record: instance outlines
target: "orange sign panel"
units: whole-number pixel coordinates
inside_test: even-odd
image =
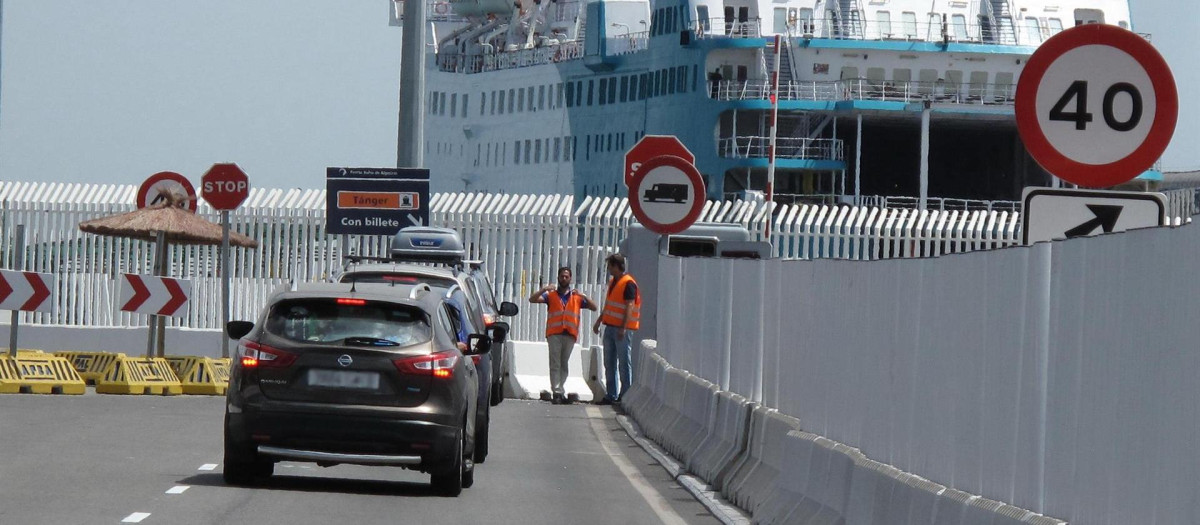
[[[382,209],[397,210],[416,209],[418,206],[416,193],[399,192],[374,192],[352,191],[339,191],[337,195],[338,209]]]

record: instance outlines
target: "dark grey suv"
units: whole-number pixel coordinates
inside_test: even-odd
[[[323,466],[347,464],[398,466],[431,474],[436,491],[454,496],[474,483],[473,453],[479,382],[470,354],[487,353],[492,342],[485,335],[472,335],[465,352],[452,331],[451,309],[442,296],[425,286],[414,287],[408,297],[400,297],[386,285],[356,284],[311,284],[272,296],[258,323],[231,322],[226,331],[240,341],[231,374],[226,406],[224,478],[230,484],[248,484],[272,474],[274,463],[281,460],[313,462]]]

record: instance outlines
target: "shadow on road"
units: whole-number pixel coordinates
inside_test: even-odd
[[[340,494],[422,497],[438,497],[429,484],[398,481],[362,480],[339,478],[296,476],[276,474],[249,487],[235,487],[250,490],[269,490],[299,492],[342,493]],[[198,474],[179,480],[178,484],[201,486],[234,488],[225,483],[220,473]]]

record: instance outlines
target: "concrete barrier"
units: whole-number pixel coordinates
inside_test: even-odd
[[[657,345],[654,340],[641,342],[641,358],[638,362],[637,368],[634,370],[633,385],[623,398],[623,404],[628,414],[636,419],[636,413],[644,404],[648,395],[652,395],[653,389],[650,382],[653,378],[654,371],[660,362],[666,362],[655,352]]]
[[[681,398],[678,417],[666,428],[663,445],[668,451],[686,465],[695,453],[696,447],[705,436],[705,432],[718,391],[717,386],[698,377],[689,375],[686,380]]]
[[[789,432],[800,429],[800,421],[771,409],[760,407],[752,412],[748,448],[726,486],[722,488],[722,493],[731,501],[755,515],[760,507],[770,495],[773,487],[788,463],[783,452],[786,436]]]
[[[644,372],[645,376],[644,380],[646,385],[644,393],[634,398],[630,404],[623,404],[623,408],[636,418],[640,425],[649,424],[650,414],[659,409],[662,403],[664,392],[664,383],[667,372],[671,368],[663,358],[654,355],[647,359],[648,363]]]
[[[511,341],[504,346],[509,347],[508,374],[505,390],[505,397],[523,399],[538,399],[541,392],[550,390],[548,345],[544,342]],[[593,399],[593,392],[586,379],[590,366],[585,368],[585,363],[590,363],[591,351],[576,345],[568,361],[569,375],[564,384],[564,390],[568,393],[578,394],[581,401],[589,401]]]
[[[688,470],[710,483],[718,491],[722,489],[731,471],[748,446],[751,414],[756,405],[751,404],[743,397],[732,392],[720,391],[716,396],[712,418],[709,423],[705,437],[696,447],[691,460],[687,464]]]
[[[680,416],[687,379],[692,375],[677,368],[668,368],[663,385],[663,392],[662,401],[657,408],[651,411],[645,427],[647,435],[660,444],[665,443],[667,430]]]

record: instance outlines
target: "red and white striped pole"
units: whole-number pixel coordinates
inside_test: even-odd
[[[766,191],[767,220],[765,227],[765,240],[771,244],[771,223],[773,222],[775,169],[776,159],[777,124],[779,97],[779,72],[781,64],[781,50],[783,43],[781,35],[776,34],[774,38],[774,66],[771,78],[770,100],[772,105],[769,126],[768,169]]]

